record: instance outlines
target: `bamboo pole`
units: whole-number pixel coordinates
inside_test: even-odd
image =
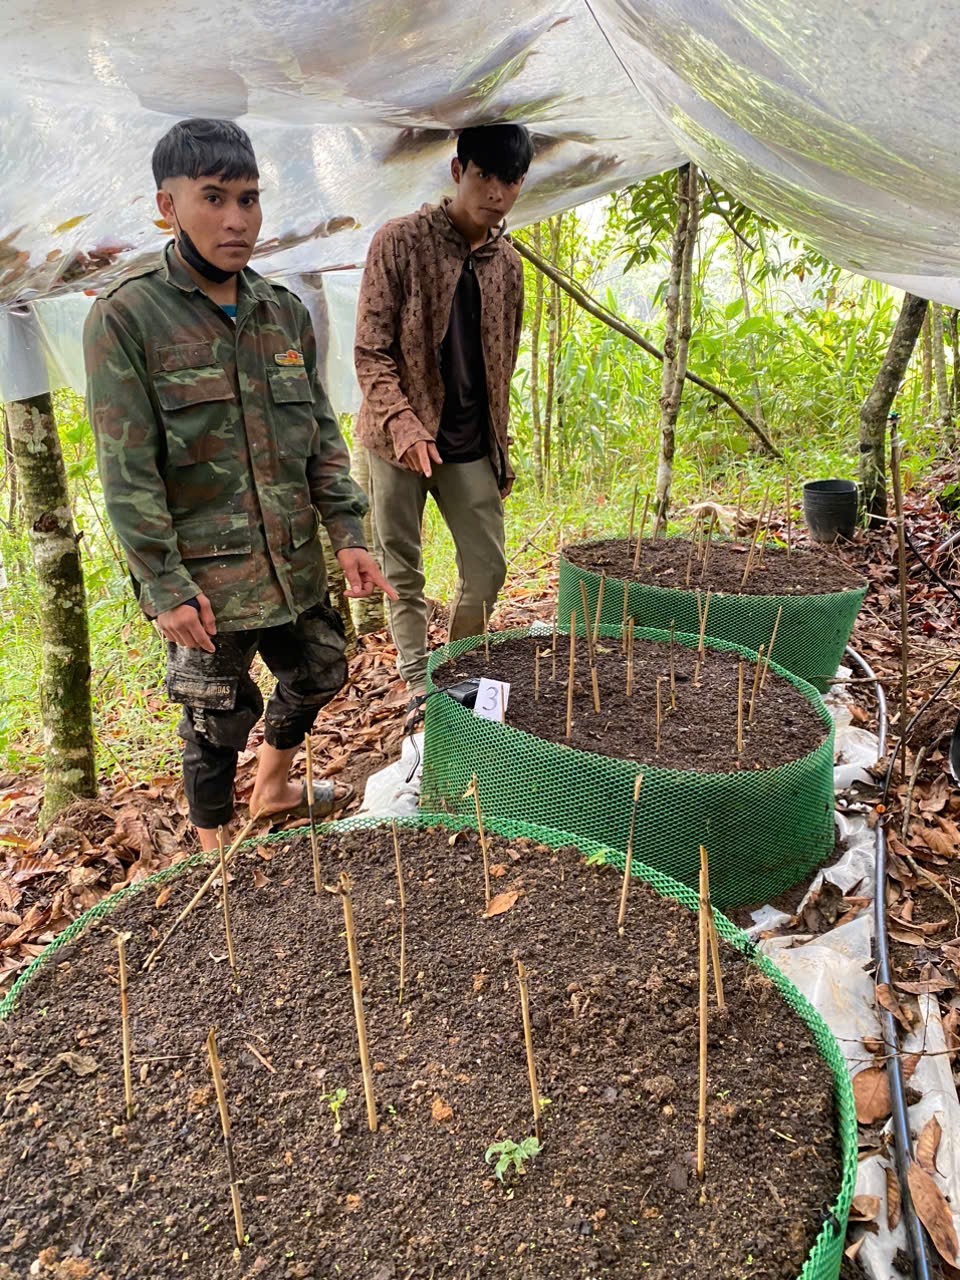
[[[908,676],[909,656],[909,631],[904,513],[901,468],[901,445],[898,428],[894,421],[891,429],[890,470],[895,503],[898,565],[901,634],[900,673],[900,719],[901,777],[905,782],[907,775]]]
[[[596,652],[599,639],[599,632],[601,621],[601,617],[606,580],[605,571],[601,571],[601,576],[598,591],[597,604],[593,622],[592,643],[594,652]]]
[[[539,639],[535,639],[534,666],[534,697],[536,702],[539,702],[540,696],[540,663],[541,657]]]
[[[703,871],[701,866],[698,919],[699,941],[698,957],[699,981],[699,1038],[698,1071],[699,1084],[698,1095],[696,1171],[698,1180],[703,1181],[705,1174],[707,1087],[708,1011],[708,928],[705,901],[705,889]]]
[[[785,504],[786,526],[786,535],[787,553],[788,557],[792,555],[792,520],[791,487],[789,474],[785,473]]]
[[[585,582],[581,577],[579,584],[584,623],[585,637],[589,665],[592,667],[594,663],[594,655],[592,639],[593,621],[590,611]]]
[[[552,658],[552,667],[551,680],[556,683],[557,675],[557,627],[556,618],[554,617],[552,624],[551,652]]]
[[[465,798],[473,797],[475,804],[475,812],[483,862],[485,898],[485,910],[489,909],[491,898],[491,885],[488,843],[483,823],[477,776],[475,772],[465,793]]]
[[[219,863],[210,874],[164,936],[146,959],[143,966],[144,971],[149,971],[154,965],[159,954],[170,938],[193,911],[206,894],[220,873]],[[225,856],[225,861],[228,865],[234,854],[261,816],[259,812],[251,816],[236,838]]]
[[[529,1007],[529,997],[527,973],[522,961],[518,957],[516,961],[519,986],[529,1082],[533,1111],[535,1136],[539,1139],[541,1135],[541,1111],[535,1059],[534,1055]]]
[[[712,594],[708,588],[705,599],[701,617],[694,677],[694,686],[699,687],[701,680],[702,665],[705,659],[705,636],[709,610]],[[697,600],[699,609],[699,593],[698,591]]]
[[[761,676],[761,670],[763,663],[764,647],[761,643],[758,654],[749,706],[748,724],[752,725],[754,721],[755,707],[759,689],[759,684]]]
[[[716,516],[715,512],[711,519],[710,528],[707,538],[703,557],[700,577],[702,582],[704,581],[708,565],[710,553],[713,543],[712,533]]]
[[[235,1235],[238,1248],[243,1246],[245,1237],[244,1224],[239,1192],[239,1185],[232,1144],[229,1113],[216,1042],[215,1028],[211,1028],[206,1044],[216,1095],[226,1156],[235,1228]]]
[[[741,520],[744,482],[742,472],[739,478],[737,504],[733,535],[735,541],[739,538],[739,528]]]
[[[633,692],[634,670],[634,639],[635,623],[634,619],[630,619],[628,630],[627,657],[626,680],[626,697],[632,697]]]
[[[663,677],[657,677],[656,682],[656,724],[655,747],[655,756],[659,758],[661,743],[662,710],[661,689]]]
[[[645,498],[644,506],[641,521],[640,529],[637,540],[632,568],[632,576],[635,577],[639,567],[642,549],[642,545],[650,504],[650,494],[648,493]]]
[[[725,1000],[719,954],[719,944],[715,918],[710,895],[709,860],[706,848],[701,844],[700,848],[702,893],[705,901],[714,978],[718,1009],[722,1011],[725,1007]]]
[[[737,731],[736,744],[738,758],[742,755],[744,746],[743,737],[743,704],[744,682],[744,665],[742,659],[738,663],[738,690],[737,713]]]
[[[313,772],[312,745],[309,730],[305,735],[304,740],[306,759],[306,789],[310,830],[311,853],[315,894],[320,895],[322,888],[322,882],[315,822],[314,807]]]
[[[566,716],[565,737],[569,740],[572,734],[575,652],[576,638],[576,611],[573,610],[570,617],[569,644],[569,660]]]
[[[630,514],[628,534],[628,549],[633,538],[639,486],[639,481],[634,486]]]
[[[483,634],[485,654],[485,661],[488,665],[490,658],[489,639],[489,621],[486,601],[484,601],[482,606],[483,612]]]
[[[633,795],[633,803],[627,848],[625,857],[624,874],[617,923],[618,935],[623,936],[630,883],[638,806],[643,780],[643,775],[638,775],[635,780]]]
[[[671,710],[676,710],[676,686],[675,663],[675,647],[674,643],[675,619],[671,619],[669,630],[669,659]]]
[[[691,584],[692,568],[695,548],[697,543],[697,532],[702,515],[697,515],[691,535],[690,546],[688,554],[685,577],[685,584],[688,588]]]
[[[362,990],[351,894],[352,882],[348,872],[341,872],[338,882],[338,891],[342,900],[351,976],[351,984],[369,1130],[377,1132],[378,1120],[373,1085],[373,1077],[370,1063],[362,998]]]
[[[396,868],[399,891],[400,925],[399,991],[398,1003],[402,1003],[405,985],[406,963],[406,911],[405,892],[397,825],[395,819],[391,819],[391,828],[395,857]]]
[[[621,620],[621,646],[622,652],[626,653],[626,631],[629,608],[629,582],[624,579],[623,586],[622,617]]]
[[[761,678],[760,691],[762,694],[766,679],[783,610],[782,604],[778,609],[769,645],[767,648],[763,674]]]
[[[759,550],[757,558],[757,568],[764,568],[764,557],[766,542],[768,537],[770,526],[770,515],[768,515],[766,523],[763,529],[759,545]]]
[[[127,1123],[133,1119],[134,1111],[131,1059],[131,1040],[128,1007],[128,974],[126,961],[125,944],[129,934],[121,933],[116,936],[116,943],[118,954],[121,1015],[121,1028],[125,1110],[125,1116]]]
[[[222,900],[225,934],[230,968],[235,974],[237,969],[236,958],[233,943],[230,913],[228,880],[228,874],[225,857],[223,833],[223,828],[221,824],[217,830],[218,853],[221,879]]]
[[[764,521],[769,493],[769,486],[765,491],[757,523],[752,536],[746,564],[741,582],[741,591],[745,586],[752,568],[761,527]]]

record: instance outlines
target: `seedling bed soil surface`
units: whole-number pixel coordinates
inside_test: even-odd
[[[596,657],[601,711],[595,712],[585,638],[578,635],[571,738],[565,738],[569,637],[557,635],[557,681],[551,680],[550,638],[522,637],[491,645],[489,663],[482,646],[466,652],[433,672],[434,681],[441,687],[478,675],[511,683],[506,718],[507,724],[547,740],[608,756],[671,768],[717,772],[772,768],[803,757],[822,743],[827,731],[813,706],[793,685],[769,670],[762,695],[758,693],[753,726],[748,724],[746,709],[751,693],[756,664],[744,659],[744,751],[737,757],[738,655],[707,648],[698,688],[694,683],[696,650],[674,643],[677,708],[670,711],[669,644],[636,639],[634,647],[634,680],[632,697],[626,697],[626,662],[617,639],[600,637]],[[660,752],[656,754],[656,678],[663,677],[661,688],[662,718]],[[539,702],[534,695],[534,663],[537,644],[541,650]]]
[[[658,539],[643,538],[640,562],[635,575],[633,569],[636,541],[623,539],[601,540],[565,546],[561,556],[576,566],[615,579],[628,579],[660,587],[742,594],[783,596],[844,592],[861,588],[865,584],[847,565],[828,552],[794,549],[789,557],[785,549],[765,547],[762,564],[756,554],[746,585],[741,585],[749,548],[749,539],[733,542],[713,540],[705,574],[701,577],[702,566],[694,555],[689,586],[686,577],[690,546],[690,539],[671,537]]]
[[[234,979],[225,962],[221,906],[213,890],[173,937],[152,972],[143,973],[143,959],[198,886],[201,870],[133,897],[41,969],[0,1031],[0,1088],[7,1101],[0,1120],[0,1278],[38,1274],[95,1280],[342,1278],[346,1280],[425,1280],[429,1277],[623,1277],[795,1280],[841,1184],[832,1078],[805,1025],[748,962],[722,942],[727,1011],[711,1010],[707,1175],[702,1190],[691,1169],[697,1105],[697,926],[694,914],[634,881],[623,939],[615,934],[621,874],[524,840],[491,837],[494,892],[518,897],[504,912],[485,919],[482,863],[476,834],[400,828],[406,890],[408,986],[402,1004],[397,999],[399,923],[394,855],[389,828],[325,835],[320,846],[325,882],[350,870],[380,1131],[368,1131],[363,1100],[340,899],[313,893],[308,840],[242,850],[233,863],[232,926],[241,971]],[[532,1034],[544,1107],[541,1153],[501,1185],[483,1156],[489,1144],[533,1133],[514,954],[529,970]],[[236,1257],[226,1163],[204,1042],[211,1025],[218,1031],[248,1243]],[[127,930],[136,1115],[124,1124],[115,929]],[[344,1089],[337,1132],[330,1103]]]

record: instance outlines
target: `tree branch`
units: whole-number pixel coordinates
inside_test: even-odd
[[[509,238],[517,251],[535,267],[555,283],[585,310],[630,340],[659,361],[663,361],[665,354],[641,334],[585,291],[576,281],[544,259],[514,235]],[[684,377],[726,404],[754,433],[771,456],[781,460],[783,456],[757,421],[724,390],[688,370]]]

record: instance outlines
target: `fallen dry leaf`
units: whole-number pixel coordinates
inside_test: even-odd
[[[936,1156],[942,1134],[942,1129],[937,1119],[934,1115],[927,1121],[917,1141],[916,1148],[916,1158],[921,1168],[931,1175],[936,1173]]]
[[[891,1112],[891,1104],[886,1073],[883,1067],[872,1066],[862,1070],[854,1077],[852,1082],[857,1120],[862,1124],[870,1125],[887,1118]]]
[[[900,1004],[895,994],[887,984],[879,982],[876,986],[876,998],[878,1003],[892,1014],[905,1030],[909,1031],[912,1026],[912,1022],[907,1012]]]
[[[170,897],[172,893],[172,885],[168,884],[163,887],[158,894],[155,903],[155,907],[159,908],[163,907]]]
[[[844,1254],[850,1261],[854,1261],[863,1245],[866,1236],[864,1235],[846,1248]]]
[[[255,889],[260,889],[266,886],[270,883],[269,879],[259,867],[255,867],[253,871],[253,880]]]
[[[854,1197],[851,1203],[849,1221],[854,1222],[871,1222],[876,1219],[880,1209],[880,1197],[871,1195],[859,1195]]]
[[[944,1196],[930,1175],[915,1161],[911,1161],[907,1173],[908,1187],[918,1215],[941,1257],[954,1266],[957,1261],[958,1242],[950,1208]]]
[[[912,839],[921,840],[926,847],[936,854],[949,859],[957,857],[960,852],[955,841],[946,833],[933,827],[925,827],[912,833]]]
[[[887,1222],[889,1231],[893,1231],[899,1223],[901,1215],[901,1195],[899,1181],[895,1172],[890,1166],[885,1166],[887,1209]]]
[[[490,866],[490,875],[495,878],[499,878],[507,874],[507,869],[505,865],[501,863]]]
[[[521,895],[521,890],[511,890],[494,896],[491,900],[484,914],[487,919],[502,914],[511,909]]]
[[[17,1095],[28,1095],[36,1085],[57,1072],[61,1066],[65,1066],[81,1077],[91,1074],[97,1070],[97,1064],[93,1058],[73,1051],[65,1051],[58,1054],[35,1073],[14,1085],[5,1096],[9,1099]]]

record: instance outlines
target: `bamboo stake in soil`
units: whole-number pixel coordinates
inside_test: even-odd
[[[483,603],[483,634],[485,654],[485,662],[489,664],[490,657],[489,642],[489,623],[487,606],[485,600]]]
[[[218,853],[221,878],[221,887],[225,934],[230,968],[235,974],[237,968],[232,936],[229,901],[228,874],[225,857],[223,833],[223,828],[221,824],[217,830]]]
[[[765,518],[769,491],[769,487],[765,492],[756,526],[752,536],[746,564],[741,582],[741,590],[746,586],[749,575],[752,569],[761,527]]]
[[[396,821],[391,818],[391,829],[394,849],[399,892],[400,920],[399,992],[398,997],[398,1003],[402,1003],[405,985],[406,961],[406,924],[405,891]]]
[[[705,659],[705,648],[704,643],[709,610],[712,593],[708,588],[704,603],[700,623],[696,663],[695,662],[694,683],[695,687],[700,687],[702,665]],[[699,610],[700,596],[698,590],[697,594],[698,612]]]
[[[639,567],[642,549],[642,545],[650,504],[650,494],[648,493],[645,498],[639,534],[637,540],[632,567],[632,576],[635,578]]]
[[[599,694],[598,676],[595,663],[595,649],[592,637],[593,624],[590,615],[585,583],[582,578],[579,584],[584,618],[585,632],[591,680],[591,686],[595,713],[599,715],[601,710]]]
[[[742,755],[744,746],[743,737],[743,705],[744,683],[744,665],[742,659],[738,663],[737,732],[736,744],[738,758]]]
[[[713,544],[713,534],[714,524],[716,517],[715,512],[711,519],[703,556],[701,572],[701,582],[705,577],[708,565],[710,552]]]
[[[554,683],[557,678],[557,627],[556,618],[554,618],[552,624],[551,652],[552,658],[552,671],[551,678]]]
[[[788,557],[792,555],[792,515],[790,479],[789,474],[785,474],[785,505],[786,527],[786,545]]]
[[[378,1121],[366,1032],[361,982],[351,895],[352,882],[348,873],[341,872],[338,882],[338,891],[342,900],[351,976],[351,983],[363,1082],[369,1129],[372,1133],[377,1131]]]
[[[674,642],[675,620],[671,619],[669,630],[669,658],[671,710],[676,710],[676,689],[675,666],[675,653]]]
[[[596,608],[593,625],[592,640],[592,645],[595,653],[598,644],[602,610],[605,587],[605,571],[601,571],[601,576],[598,591],[597,603]]]
[[[475,811],[482,856],[484,875],[485,897],[485,910],[489,909],[491,898],[491,887],[488,846],[482,816],[477,775],[474,772],[464,798],[472,796],[475,803]],[[571,637],[575,633],[571,629]]]
[[[761,669],[763,665],[764,645],[761,644],[758,654],[751,695],[749,706],[748,722],[751,726],[754,721],[755,707],[759,689],[759,684],[761,676]]]
[[[632,697],[633,691],[634,665],[634,639],[635,623],[634,619],[630,619],[628,626],[627,653],[626,684],[626,697]]]
[[[698,920],[699,934],[699,1041],[698,1067],[699,1083],[698,1100],[696,1172],[698,1180],[703,1181],[705,1174],[707,1091],[708,1004],[708,925],[705,900],[703,871],[701,866]]]
[[[131,1041],[128,1011],[128,976],[126,962],[125,944],[129,934],[122,933],[117,935],[116,942],[118,954],[121,1014],[122,1049],[125,1107],[125,1117],[128,1122],[132,1120],[134,1112],[131,1060]]]
[[[182,923],[186,920],[206,894],[220,873],[220,868],[218,864],[209,875],[191,900],[176,919],[173,924],[144,962],[143,969],[148,972],[155,963],[160,952]],[[228,865],[234,854],[261,816],[259,812],[251,816],[236,838],[225,856],[225,861]]]
[[[306,787],[310,833],[311,852],[315,894],[320,895],[322,886],[314,811],[313,770],[312,745],[309,730],[304,739],[306,758]]]
[[[533,1048],[531,1023],[529,1009],[529,995],[526,969],[521,959],[516,959],[527,1062],[529,1083],[533,1110],[535,1135],[539,1141],[541,1134],[540,1124],[541,1112],[535,1060]]]
[[[656,722],[655,745],[655,756],[659,758],[661,741],[662,711],[661,688],[664,677],[657,677],[656,682]]]
[[[618,934],[623,935],[631,875],[632,861],[636,827],[637,811],[643,779],[643,775],[638,775],[635,781],[633,795],[633,804],[629,834],[625,858],[624,873],[617,924]]]
[[[739,530],[741,519],[742,510],[743,490],[744,483],[742,473],[739,479],[736,514],[733,532],[733,537],[735,541],[739,536]]]
[[[685,584],[688,588],[691,584],[692,567],[694,554],[697,542],[697,531],[701,517],[699,514],[695,521],[693,530],[691,534],[690,548],[689,549],[685,575]]]
[[[636,482],[634,488],[632,498],[628,532],[628,547],[633,538],[635,523],[635,519],[639,486],[639,482]]]
[[[783,606],[779,606],[769,644],[767,648],[763,673],[760,685],[760,692],[763,692],[766,679],[783,610]]]
[[[900,772],[903,782],[907,780],[907,757],[908,689],[909,633],[907,599],[907,578],[903,498],[901,471],[901,445],[897,424],[893,422],[891,434],[891,479],[894,492],[898,559],[900,617],[901,627],[901,654],[900,721],[901,759]]]
[[[227,1162],[237,1245],[241,1248],[244,1244],[245,1230],[239,1192],[239,1185],[233,1151],[231,1135],[229,1114],[216,1042],[215,1028],[211,1028],[206,1044],[216,1095]]]
[[[625,580],[623,584],[622,618],[621,621],[621,646],[622,652],[626,653],[626,631],[629,608],[629,582]]]
[[[569,644],[569,661],[566,716],[565,737],[569,740],[572,733],[575,653],[576,637],[576,611],[573,610],[570,617]]]
[[[534,670],[534,697],[536,702],[539,702],[540,694],[540,664],[541,656],[539,640],[535,641]]]
[[[722,1011],[725,1007],[725,1000],[720,963],[718,938],[715,919],[710,895],[709,864],[708,853],[702,844],[700,848],[701,870],[701,892],[705,901],[709,931],[709,936],[718,1009]]]

